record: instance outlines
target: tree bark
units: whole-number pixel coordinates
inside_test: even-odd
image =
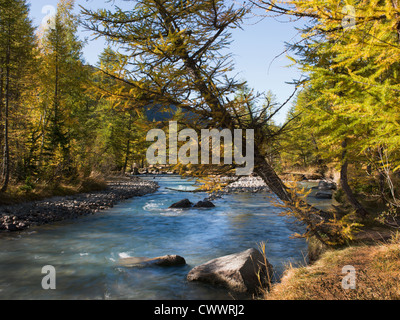
[[[395,14],[396,20],[396,29],[398,41],[399,44],[400,42],[400,16],[399,14]],[[395,10],[398,10],[399,4],[398,5],[398,0],[392,0],[392,5]]]
[[[4,126],[4,143],[3,166],[3,178],[4,178],[2,187],[0,192],[7,192],[10,176],[10,166],[9,143],[9,113],[10,91],[10,77],[11,43],[11,36],[12,35],[8,34],[8,39],[6,55],[6,77],[5,82],[6,80],[5,87],[5,106],[4,115],[5,119]],[[10,31],[10,25],[9,28]]]
[[[280,178],[266,160],[260,153],[255,145],[256,150],[255,151],[255,172],[261,177],[271,190],[273,192],[283,201],[289,203],[293,203],[293,198]]]
[[[4,73],[4,68],[0,68],[0,121],[1,121],[4,109],[4,76],[3,71]],[[3,131],[3,126],[1,123],[0,127],[0,131]],[[2,144],[1,137],[0,138],[0,145]],[[1,64],[1,60],[0,62]]]
[[[348,200],[352,207],[356,210],[357,214],[364,218],[369,215],[368,211],[366,211],[366,210],[356,198],[348,182],[348,171],[347,148],[347,138],[343,141],[342,146],[343,150],[342,157],[342,164],[340,174],[340,180],[341,186]]]
[[[128,136],[126,146],[125,158],[123,170],[123,173],[126,173],[127,168],[130,154],[130,149],[131,135],[132,123],[132,119],[133,117],[131,112],[129,116],[128,132]]]

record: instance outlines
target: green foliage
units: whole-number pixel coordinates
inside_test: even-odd
[[[14,185],[24,184],[18,189],[26,193],[33,192],[36,183],[56,186],[63,182],[73,184],[83,178],[88,178],[94,170],[106,173],[117,170],[126,171],[136,163],[144,163],[146,142],[145,135],[148,130],[147,120],[139,107],[143,107],[142,99],[125,85],[115,80],[112,76],[125,69],[120,55],[110,49],[106,49],[99,62],[111,74],[98,73],[95,67],[86,65],[82,56],[83,42],[78,37],[79,17],[74,14],[74,0],[59,0],[56,14],[47,28],[39,28],[35,37],[35,31],[29,18],[29,7],[24,0],[0,0],[0,147],[4,149],[4,157],[2,161],[4,186],[8,184],[9,178]]]
[[[155,106],[176,111],[175,120],[197,130],[204,128],[255,129],[257,172],[285,204],[295,210],[295,216],[309,227],[311,235],[318,235],[329,243],[346,242],[358,224],[344,215],[337,217],[328,214],[323,220],[321,212],[312,208],[294,192],[289,192],[272,167],[280,169],[314,167],[322,174],[328,169],[342,169],[342,180],[348,180],[356,195],[377,197],[397,208],[399,195],[397,174],[400,167],[399,69],[400,15],[397,1],[348,1],[357,11],[357,28],[343,30],[342,1],[258,1],[270,5],[267,10],[311,19],[301,32],[304,38],[292,47],[292,57],[306,76],[306,80],[296,84],[301,89],[285,124],[279,127],[272,118],[283,108],[269,91],[262,98],[241,82],[227,75],[234,69],[230,54],[224,53],[231,41],[231,30],[240,26],[249,9],[223,0],[188,1],[172,0],[143,0],[132,2],[132,10],[123,10],[114,5],[113,9],[87,10],[82,8],[84,26],[106,39],[110,46],[104,50],[96,67],[85,65],[82,56],[83,42],[76,36],[79,18],[73,14],[74,0],[59,1],[53,27],[40,32],[36,40],[31,22],[28,18],[29,8],[24,0],[0,0],[0,115],[1,125],[0,144],[4,149],[3,168],[4,186],[10,175],[14,183],[23,182],[22,190],[29,191],[36,183],[75,182],[84,177],[90,177],[93,171],[108,172],[117,171],[124,172],[144,162],[147,144],[145,137],[149,128],[165,128],[165,123],[146,118],[147,109]],[[234,166],[202,167],[187,166],[179,168],[200,176],[212,173],[229,174]],[[348,195],[348,189],[343,185],[344,194]]]
[[[292,60],[299,65],[307,79],[297,84],[302,87],[292,112],[295,117],[293,133],[287,135],[283,144],[285,148],[281,155],[288,166],[298,165],[309,166],[326,164],[338,170],[348,167],[353,178],[350,182],[353,189],[368,196],[375,197],[381,195],[382,199],[396,199],[399,186],[392,183],[399,163],[399,140],[400,135],[399,116],[400,80],[398,71],[400,48],[400,14],[398,1],[348,1],[344,3],[338,0],[320,1],[294,1],[260,1],[269,12],[309,18],[307,25],[301,30],[303,39],[290,47],[293,53]],[[342,22],[349,18],[344,8],[345,4],[354,6],[356,26],[348,29]]]
[[[25,184],[20,187],[21,192],[22,191],[29,192],[33,191],[36,187],[36,183],[35,185],[31,180],[31,177],[27,177],[25,181]]]
[[[19,147],[24,138],[15,133],[22,128],[29,126],[23,110],[22,105],[31,101],[30,91],[34,78],[32,76],[35,63],[34,54],[35,41],[32,23],[28,16],[29,12],[28,6],[24,0],[2,0],[0,3],[0,106],[1,128],[3,136],[0,142],[4,150],[3,154],[2,193],[7,190],[11,174],[12,162],[16,162],[18,158],[16,148],[24,148]]]
[[[40,156],[41,165],[53,169],[46,173],[51,178],[58,175],[64,176],[73,175],[76,167],[72,160],[76,154],[74,140],[78,138],[84,141],[87,132],[83,133],[82,125],[86,122],[88,115],[87,105],[89,101],[85,94],[85,88],[89,79],[89,73],[82,60],[82,49],[83,43],[76,37],[78,20],[72,13],[74,1],[63,0],[59,2],[53,25],[44,31],[41,41],[41,68],[40,115],[41,123],[36,124],[40,127],[42,138],[42,144],[40,148]]]

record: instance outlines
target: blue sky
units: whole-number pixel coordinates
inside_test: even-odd
[[[284,43],[293,41],[298,36],[294,23],[283,22],[276,19],[268,18],[260,21],[257,17],[246,20],[243,26],[243,30],[237,29],[233,31],[233,41],[231,48],[238,78],[248,81],[249,86],[260,92],[266,92],[270,90],[275,94],[280,102],[284,102],[290,96],[294,89],[293,85],[286,84],[294,79],[298,79],[301,76],[296,67],[287,67],[291,63],[284,54],[277,58],[276,57],[285,51]],[[94,41],[90,41],[92,37],[91,33],[82,30],[79,35],[83,38],[88,37],[89,41],[85,48],[84,53],[85,60],[93,65],[97,62],[98,56],[104,47],[104,42],[100,40]],[[57,0],[30,0],[31,6],[31,16],[36,26],[40,25],[46,14],[45,6],[57,6]],[[92,9],[106,7],[110,7],[110,2],[103,0],[76,0],[76,11],[79,12],[79,5]],[[286,110],[276,117],[276,123],[282,123],[285,118]],[[127,7],[130,2],[126,2],[120,7]],[[116,0],[115,3],[120,4],[124,2],[120,0]]]

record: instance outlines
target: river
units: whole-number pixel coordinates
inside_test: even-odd
[[[195,202],[207,197],[205,193],[180,193],[165,188],[187,189],[193,187],[193,182],[173,176],[155,178],[161,187],[157,193],[132,199],[119,204],[110,210],[76,220],[37,227],[21,233],[2,234],[0,238],[0,299],[127,299],[146,300],[150,299],[171,300],[224,299],[241,298],[222,289],[203,284],[186,282],[186,274],[195,266],[217,257],[242,251],[266,241],[268,259],[274,266],[278,278],[288,263],[304,263],[307,250],[306,240],[290,238],[295,232],[302,232],[302,228],[279,215],[279,211],[265,194],[233,194],[214,201],[216,208],[208,209],[172,210],[167,208],[173,203],[185,198]],[[158,267],[140,268],[126,268],[119,266],[119,259],[129,257],[156,257],[168,254],[182,255],[186,260],[187,266],[167,268]],[[42,267],[50,264],[56,268],[56,290],[42,290],[41,280],[45,275],[41,273]]]

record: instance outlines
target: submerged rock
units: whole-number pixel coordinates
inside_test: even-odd
[[[178,208],[191,208],[193,206],[193,202],[192,204],[188,199],[185,199],[180,201],[176,203],[175,203],[168,208],[172,208],[175,209]]]
[[[260,251],[253,248],[242,252],[218,258],[196,267],[190,271],[187,277],[187,281],[198,281],[223,286],[233,291],[244,293],[256,293],[260,286],[259,274],[261,279],[272,279],[273,271],[272,265],[267,262],[267,268],[264,264],[264,258]]]
[[[156,266],[165,267],[185,265],[186,263],[185,259],[183,257],[176,255],[165,255],[167,256],[163,256],[154,258],[140,258],[142,257],[125,258],[120,260],[120,265],[126,267],[143,267]]]

